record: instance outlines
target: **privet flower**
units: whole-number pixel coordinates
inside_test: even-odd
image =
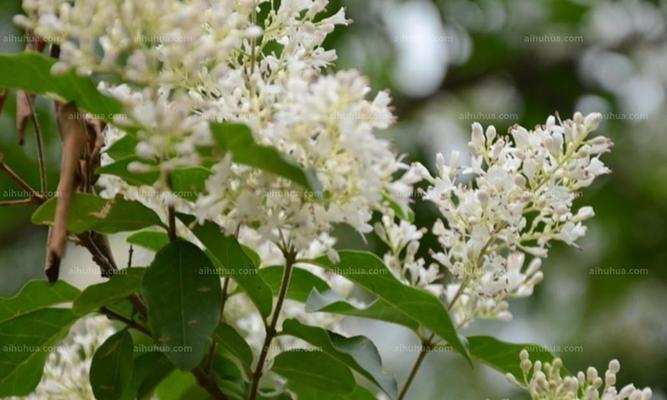
[[[27,16],[16,17],[16,22],[61,46],[61,55],[54,72],[75,68],[80,74],[103,73],[115,75],[122,83],[102,82],[100,87],[124,103],[128,114],[107,129],[107,146],[123,136],[125,126],[137,127],[139,143],[135,151],[140,160],[129,165],[130,171],[141,172],[158,169],[162,178],[151,187],[133,188],[118,177],[105,176],[99,181],[107,196],[121,195],[141,201],[155,209],[173,205],[180,211],[195,213],[200,221],[214,220],[230,235],[244,229],[255,229],[266,242],[279,243],[284,240],[301,252],[336,223],[347,223],[363,234],[373,230],[369,223],[373,210],[385,210],[385,194],[395,195],[406,209],[405,192],[411,191],[409,179],[394,181],[394,174],[408,168],[397,159],[388,141],[377,138],[373,132],[393,124],[389,95],[384,91],[369,99],[369,83],[354,70],[325,75],[322,70],[336,61],[336,51],[323,49],[322,42],[336,26],[349,24],[343,9],[323,17],[327,0],[284,0],[277,6],[267,0],[111,1],[24,0]],[[257,143],[276,147],[306,169],[313,169],[322,185],[321,193],[307,193],[291,181],[235,163],[230,157],[217,160],[205,194],[188,200],[161,194],[169,191],[167,176],[175,167],[201,165],[196,147],[213,143],[208,127],[210,121],[240,122],[249,125]],[[266,15],[260,27],[255,20],[260,8]]]
[[[521,381],[508,372],[507,377],[510,382],[519,386],[528,392],[533,400],[650,400],[652,396],[651,388],[638,389],[630,383],[619,390],[615,387],[617,380],[617,375],[620,370],[620,363],[616,360],[610,361],[604,375],[600,376],[594,367],[589,367],[585,373],[580,371],[576,376],[562,376],[562,368],[563,364],[560,358],[555,358],[552,363],[543,363],[539,361],[531,362],[528,351],[524,349],[520,353],[520,367],[523,373]]]
[[[453,279],[445,288],[447,301],[454,304],[451,311],[458,325],[462,326],[477,318],[510,319],[507,298],[530,296],[534,286],[542,280],[541,259],[547,256],[550,242],[557,239],[575,247],[575,242],[587,232],[583,222],[594,215],[593,209],[586,205],[574,211],[573,203],[580,189],[590,185],[596,177],[610,172],[599,157],[610,149],[612,142],[603,136],[590,137],[590,133],[596,129],[601,119],[601,114],[582,115],[577,113],[574,118],[560,123],[552,115],[545,124],[529,130],[517,125],[511,127],[509,136],[499,136],[492,125],[484,131],[479,123],[472,124],[472,140],[469,145],[472,156],[471,166],[460,166],[458,153],[454,151],[447,162],[440,153],[437,157],[437,174],[434,178],[424,167],[421,172],[430,184],[423,197],[438,206],[443,218],[435,223],[432,229],[443,249],[433,253],[433,258],[448,270]]]

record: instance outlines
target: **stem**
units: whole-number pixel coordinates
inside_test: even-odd
[[[114,312],[106,307],[103,307],[99,310],[104,314],[110,319],[117,320],[125,323],[130,327],[135,329],[151,337],[152,337],[152,333],[147,329],[133,320],[127,318],[121,315]]]
[[[426,356],[432,348],[432,341],[436,335],[432,334],[428,339],[422,340],[422,345],[418,356],[400,393],[397,400],[402,400],[404,399]]]
[[[276,334],[276,327],[287,292],[289,285],[296,255],[291,251],[285,252],[286,261],[276,305],[272,317],[270,324],[267,328],[265,338],[258,361],[252,376],[252,383],[248,398],[250,400],[256,399],[260,378],[262,377],[263,369],[268,353],[270,345]]]
[[[13,180],[22,188],[28,192],[31,198],[40,203],[44,202],[44,197],[34,189],[24,180],[9,167],[4,161],[4,154],[0,152],[0,171],[4,172],[8,176]]]
[[[226,396],[224,394],[217,385],[212,377],[203,370],[202,368],[198,367],[191,371],[195,377],[199,385],[203,388],[210,394],[213,399],[218,400],[226,400]]]
[[[173,242],[177,239],[176,230],[176,219],[175,210],[173,206],[169,206],[168,212],[169,226],[169,230],[168,232],[170,241]]]
[[[40,180],[40,190],[42,194],[46,193],[47,189],[47,178],[46,173],[44,151],[42,137],[42,132],[38,121],[36,116],[35,109],[33,102],[30,96],[26,96],[30,109],[31,118],[33,123],[36,137],[36,141],[38,153],[38,160]]]

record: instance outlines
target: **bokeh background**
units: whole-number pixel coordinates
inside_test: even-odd
[[[331,35],[328,45],[339,50],[338,68],[357,68],[368,76],[374,88],[391,90],[398,122],[386,135],[407,158],[431,165],[437,152],[465,151],[471,123],[494,124],[502,133],[515,122],[530,128],[557,112],[565,120],[576,110],[602,112],[605,118],[600,130],[617,144],[605,160],[614,172],[589,188],[577,204],[592,204],[598,215],[588,223],[589,231],[579,250],[556,244],[544,265],[545,279],[533,297],[511,303],[515,321],[498,323],[475,323],[466,333],[493,334],[507,341],[541,343],[562,356],[571,371],[593,365],[603,372],[609,359],[618,357],[623,367],[618,381],[653,387],[656,400],[667,399],[667,106],[667,1],[635,0],[605,1],[581,0],[335,0],[329,10],[345,5],[354,24]],[[457,356],[436,352],[427,358],[408,399],[524,399],[501,375],[481,366],[472,369]],[[0,296],[11,296],[28,280],[42,275],[46,229],[29,225],[30,207],[0,209]],[[417,354],[399,345],[417,343],[407,330],[384,324],[351,320],[345,323],[349,333],[363,333],[376,340],[388,368],[402,381]],[[0,149],[7,163],[38,185],[34,137],[29,130],[25,146],[18,146],[14,126],[15,106],[10,98],[0,118]],[[21,11],[19,0],[1,0],[0,5],[0,51],[15,52],[23,48],[21,33],[14,28],[10,16]],[[47,102],[38,103],[41,126],[46,133],[50,189],[55,190],[60,149]],[[71,247],[65,264],[65,278],[80,281],[94,279],[93,273],[83,274],[90,262],[84,253]],[[362,247],[383,251],[371,236],[367,244],[345,227],[340,227],[341,247]],[[416,200],[417,224],[430,227],[437,215],[434,209]],[[22,194],[5,176],[0,176],[1,200],[17,199]],[[114,246],[123,247],[123,238],[114,238]],[[435,243],[431,237],[423,247]]]

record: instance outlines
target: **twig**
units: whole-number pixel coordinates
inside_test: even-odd
[[[132,261],[134,250],[133,251],[133,246],[131,243],[129,249],[128,253],[128,257],[127,268],[131,268],[132,266]]]
[[[0,201],[0,207],[9,207],[25,205],[30,204],[41,204],[33,198],[28,198],[26,199],[15,200],[5,201]]]
[[[126,323],[130,327],[135,329],[147,335],[152,337],[152,333],[146,328],[134,321],[114,312],[106,307],[101,307],[100,311],[104,314],[111,319],[120,321]]]
[[[202,368],[198,367],[191,371],[195,377],[199,385],[207,391],[211,395],[213,399],[218,400],[226,400],[226,397],[210,375],[205,372]]]
[[[43,203],[45,200],[44,196],[42,195],[34,189],[23,179],[7,165],[4,161],[4,154],[0,152],[0,170],[4,173],[15,182],[29,194],[31,199],[39,203]]]
[[[36,139],[37,148],[38,152],[38,160],[40,180],[40,190],[42,194],[47,193],[47,177],[46,173],[44,152],[42,136],[42,132],[38,120],[36,116],[36,112],[32,98],[28,95],[27,100],[30,109],[30,113],[31,117],[34,127]]]
[[[286,262],[281,281],[281,285],[275,307],[270,324],[266,330],[266,334],[259,358],[252,376],[252,380],[251,389],[249,393],[249,400],[255,400],[256,398],[260,380],[263,373],[263,368],[267,358],[270,345],[276,333],[276,327],[287,292],[289,285],[296,254],[292,251],[287,250],[285,253]]]
[[[421,344],[420,352],[417,358],[401,391],[398,397],[398,400],[402,400],[407,393],[415,377],[427,354],[431,351],[432,347],[432,341],[434,337],[433,333],[428,339],[422,340]]]

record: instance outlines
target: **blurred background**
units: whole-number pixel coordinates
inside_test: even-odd
[[[598,215],[588,223],[589,232],[578,250],[557,244],[543,266],[545,279],[533,297],[511,303],[515,321],[498,323],[476,323],[465,334],[493,334],[507,341],[541,343],[562,357],[571,372],[593,365],[603,372],[610,358],[618,358],[622,365],[619,382],[652,387],[657,400],[667,399],[667,132],[667,1],[505,0],[335,0],[329,10],[344,6],[355,23],[345,29],[336,30],[327,43],[339,51],[338,69],[357,68],[367,75],[375,89],[389,88],[393,97],[398,123],[386,134],[409,161],[420,161],[431,167],[437,152],[466,151],[470,127],[473,121],[495,125],[500,133],[516,122],[530,128],[557,112],[565,120],[575,111],[603,113],[604,121],[599,131],[617,143],[612,153],[604,158],[614,173],[598,181],[576,202],[593,205]],[[524,399],[501,375],[479,365],[472,369],[457,356],[442,353],[429,354],[408,399]],[[0,208],[0,296],[14,295],[26,280],[42,276],[46,229],[28,223],[33,207]],[[375,340],[388,367],[402,382],[417,354],[398,346],[417,342],[408,331],[390,325],[349,320],[347,333],[363,333]],[[0,150],[11,167],[24,173],[33,185],[38,186],[34,137],[29,130],[25,146],[18,146],[14,125],[15,104],[9,98],[0,119]],[[15,52],[23,48],[21,33],[14,28],[10,17],[20,11],[19,0],[1,0],[0,5],[0,52]],[[50,189],[55,190],[59,156],[58,141],[47,102],[38,104],[41,126],[46,133]],[[64,271],[68,280],[68,271],[89,271],[88,280],[95,277],[88,256],[71,247]],[[340,247],[362,247],[383,251],[372,237],[367,245],[342,226]],[[417,224],[430,227],[437,215],[433,208],[417,200]],[[4,176],[0,176],[0,195],[4,201],[20,198],[23,194]],[[436,241],[428,237],[423,249]],[[124,239],[115,237],[115,243],[120,247]]]

